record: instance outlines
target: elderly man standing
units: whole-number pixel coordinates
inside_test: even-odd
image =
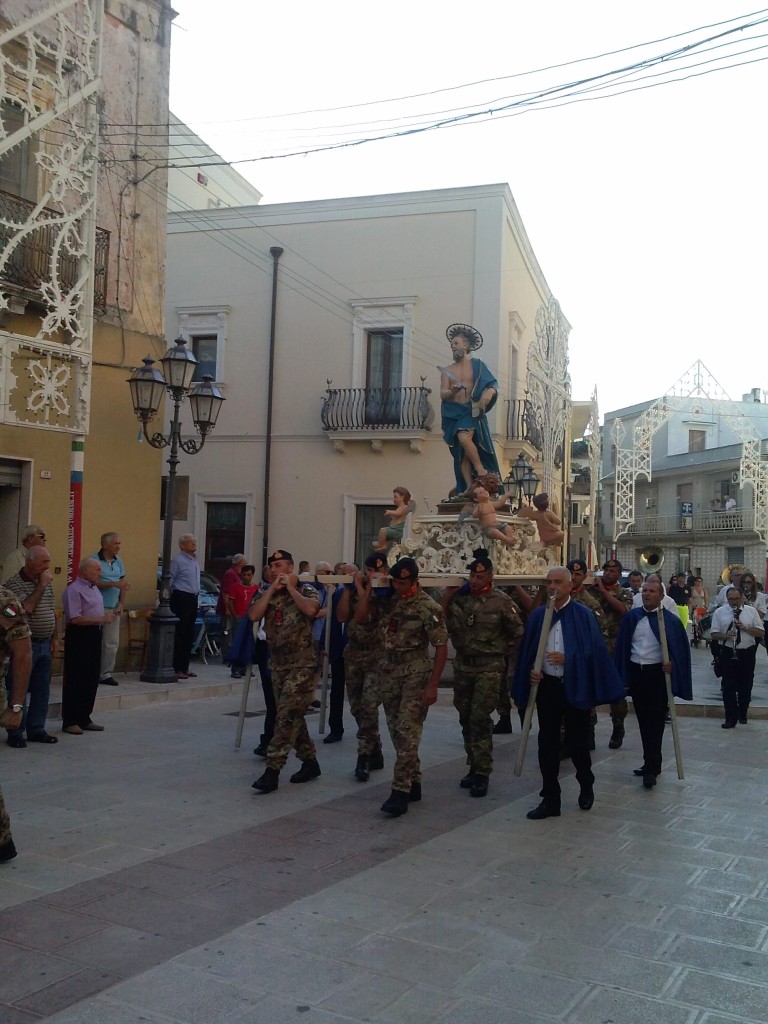
[[[306,726],[305,716],[313,697],[316,654],[312,628],[319,606],[317,592],[311,584],[300,581],[295,573],[292,554],[280,548],[267,558],[271,581],[262,587],[249,608],[248,615],[252,623],[263,619],[267,642],[272,656],[271,671],[277,703],[275,730],[267,751],[267,765],[264,774],[251,785],[262,794],[278,789],[279,776],[292,747],[302,763],[300,769],[291,776],[291,783],[303,783],[319,778],[321,770],[316,758],[316,749]]]
[[[10,694],[10,704],[0,715],[0,726],[10,729],[17,729],[21,725],[23,709],[32,659],[29,627],[20,601],[14,594],[4,588],[0,588],[0,668],[10,652],[14,660],[15,666],[13,689]],[[9,818],[0,790],[0,863],[5,863],[16,857],[17,853],[12,837]]]
[[[247,560],[243,553],[236,553],[232,558],[232,563],[222,577],[216,612],[221,617],[223,630],[222,659],[225,664],[230,660],[229,655],[231,646],[235,638],[234,633],[236,625],[236,621],[231,594],[232,588],[240,582],[240,573]]]
[[[101,628],[114,620],[114,612],[105,612],[101,593],[96,585],[101,575],[101,563],[93,557],[81,560],[78,578],[64,590],[63,603],[66,622],[62,703],[63,732],[72,735],[80,735],[85,731],[102,732],[104,727],[93,722],[91,717],[98,687],[101,658]]]
[[[20,601],[30,627],[32,658],[28,684],[29,707],[22,715],[22,720],[18,728],[8,728],[8,746],[24,749],[29,741],[55,745],[59,740],[45,731],[49,702],[52,659],[54,653],[56,625],[54,595],[51,585],[50,554],[45,547],[34,546],[27,549],[24,567],[4,584]],[[16,665],[13,655],[10,660],[6,683],[9,701],[16,687]]]
[[[195,677],[196,673],[189,672],[189,665],[194,636],[194,628],[198,610],[200,583],[200,570],[196,555],[196,538],[191,534],[184,534],[178,539],[179,551],[171,561],[170,570],[171,593],[169,602],[171,610],[178,619],[175,632],[173,666],[179,680]]]
[[[105,610],[113,612],[115,616],[112,622],[102,628],[102,649],[99,681],[101,685],[119,685],[113,676],[120,638],[120,625],[124,596],[130,585],[125,579],[125,569],[119,554],[121,544],[120,535],[114,532],[102,534],[100,540],[101,548],[94,556],[101,564],[101,576],[96,585],[101,590]]]
[[[446,617],[448,632],[456,650],[454,665],[454,705],[459,715],[469,771],[460,781],[460,787],[469,790],[471,797],[483,797],[487,795],[493,760],[493,721],[490,714],[496,706],[502,680],[506,672],[507,661],[523,631],[521,619],[511,598],[493,586],[493,566],[486,550],[481,548],[474,552],[475,557],[469,565],[469,582],[460,588],[448,588],[442,602]]]
[[[643,765],[633,773],[643,778],[643,786],[649,790],[655,785],[662,766],[662,743],[668,704],[665,673],[671,673],[672,694],[686,700],[692,700],[690,648],[685,630],[676,611],[672,613],[662,606],[662,589],[660,581],[654,579],[645,582],[642,589],[642,608],[633,608],[622,620],[614,652],[616,664],[632,699],[643,746]],[[663,618],[670,660],[667,664],[663,660],[659,619],[660,607]]]
[[[381,633],[384,655],[381,674],[382,698],[388,727],[396,755],[391,795],[380,808],[382,812],[394,818],[406,813],[410,802],[421,801],[421,773],[418,752],[425,719],[429,708],[437,700],[438,686],[447,658],[448,635],[441,607],[422,590],[418,581],[418,565],[414,559],[404,556],[390,568],[391,590],[388,594],[371,603],[372,581],[355,578],[359,599],[353,619],[360,624],[371,620]],[[434,656],[430,664],[429,644],[434,647]]]
[[[589,746],[591,709],[600,704],[617,700],[625,691],[609,655],[594,614],[587,608],[571,599],[571,574],[564,566],[550,568],[547,577],[547,595],[554,600],[552,623],[546,641],[543,670],[537,671],[534,664],[543,625],[545,610],[542,606],[534,609],[527,623],[516,667],[513,687],[515,701],[520,709],[527,705],[531,684],[537,684],[536,706],[539,724],[538,757],[542,776],[541,803],[526,814],[529,819],[538,820],[561,814],[561,792],[559,782],[559,745],[561,722],[565,722],[565,737],[580,787],[578,803],[582,810],[589,811],[594,803],[594,783]]]
[[[29,524],[24,529],[22,533],[21,545],[13,551],[6,554],[3,560],[0,580],[6,580],[23,568],[28,550],[32,547],[44,544],[46,537],[45,530],[37,524]]]

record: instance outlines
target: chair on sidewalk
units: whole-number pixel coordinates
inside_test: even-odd
[[[135,661],[135,666],[140,672],[145,666],[149,635],[149,619],[155,610],[154,608],[129,610],[127,614],[128,634],[128,641],[125,651],[125,657],[123,669],[126,673],[131,670],[131,665]]]

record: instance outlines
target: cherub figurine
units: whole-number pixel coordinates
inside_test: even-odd
[[[549,509],[549,498],[546,492],[533,497],[533,508],[526,506],[521,507],[518,512],[518,516],[529,519],[535,522],[537,526],[540,540],[544,547],[560,547],[564,538],[564,532],[559,529],[561,521],[557,515]]]
[[[492,502],[487,488],[476,484],[472,490],[472,509],[469,515],[478,520],[483,536],[490,539],[496,539],[510,546],[516,545],[517,541],[514,531],[507,533],[510,524],[500,524],[496,514],[497,508],[503,507],[507,502],[505,495]],[[468,517],[463,511],[459,517],[459,523]]]
[[[375,550],[382,552],[386,551],[388,542],[396,542],[402,540],[405,522],[408,515],[415,510],[416,504],[411,498],[411,493],[407,488],[400,486],[393,489],[393,497],[395,508],[385,510],[384,515],[390,519],[389,525],[380,528],[377,540],[372,545]]]

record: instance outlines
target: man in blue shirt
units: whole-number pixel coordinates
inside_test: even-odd
[[[119,554],[121,544],[120,535],[114,532],[103,533],[100,539],[101,547],[97,553],[91,556],[99,561],[101,568],[101,576],[95,585],[101,590],[105,611],[115,612],[114,620],[102,627],[102,640],[99,684],[118,686],[112,675],[119,646],[121,617],[124,596],[130,585],[125,579],[125,569]]]
[[[190,534],[184,534],[179,539],[179,551],[171,561],[170,570],[171,593],[170,598],[170,609],[179,620],[176,626],[173,663],[174,669],[180,679],[186,679],[197,675],[188,671],[192,645],[194,641],[194,629],[198,608],[200,585],[200,569],[196,557],[196,538]]]

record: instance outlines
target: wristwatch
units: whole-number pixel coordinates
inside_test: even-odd
[[[10,705],[8,709],[15,713],[19,713],[23,711],[23,705],[17,704],[13,704],[15,705]]]

